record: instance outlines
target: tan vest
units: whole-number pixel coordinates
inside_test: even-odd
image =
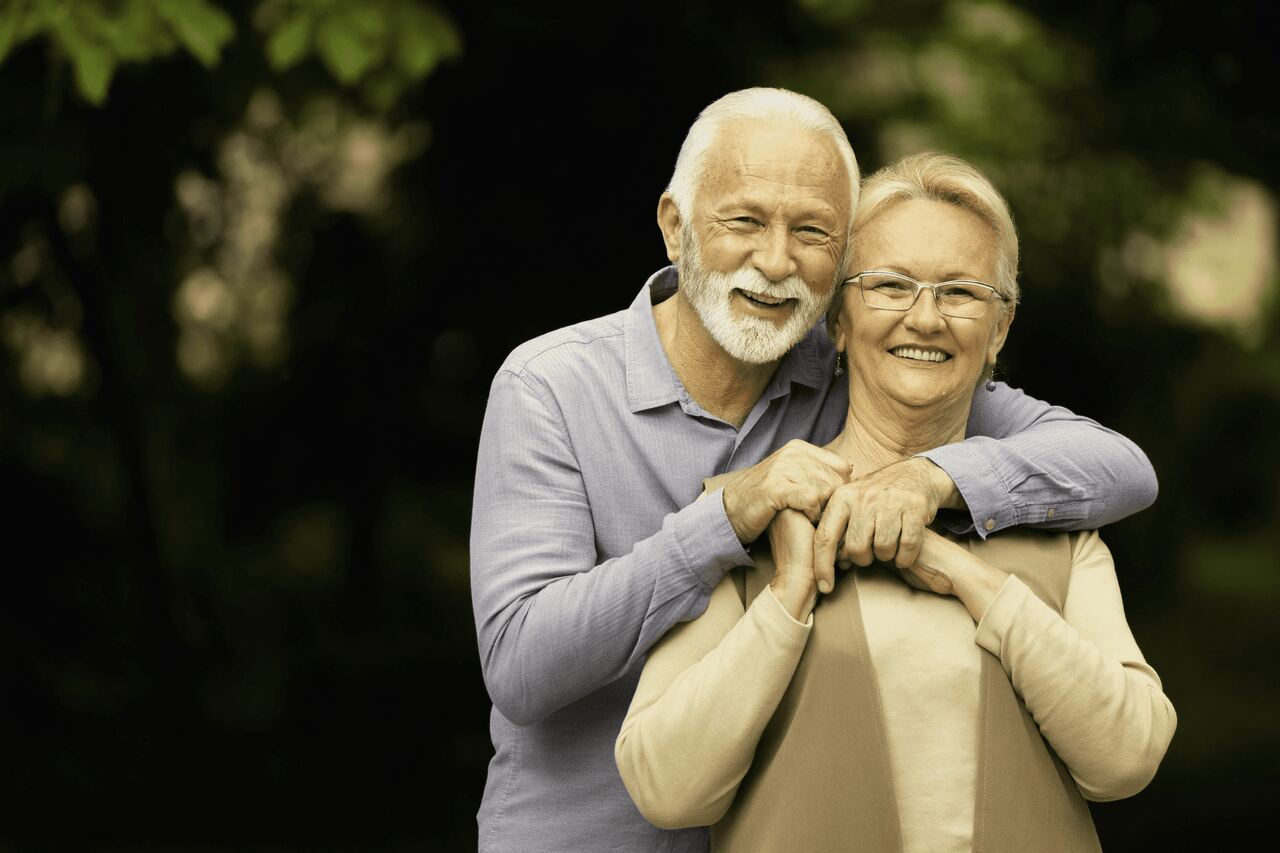
[[[729,811],[712,829],[712,850],[756,853],[847,851],[886,853],[901,850],[900,828],[879,693],[863,625],[856,584],[849,577],[815,606],[813,630],[789,687],[762,736],[752,764]],[[984,650],[982,654],[975,815],[973,850],[982,853],[1076,853],[1101,850],[1087,805],[1068,771],[1045,741],[997,659]],[[1070,540],[1067,536],[1012,529],[983,540],[967,540],[970,550],[992,565],[1018,576],[1036,595],[1061,614],[1071,572]],[[742,601],[752,602],[773,576],[772,560],[760,559],[756,566],[735,571]]]

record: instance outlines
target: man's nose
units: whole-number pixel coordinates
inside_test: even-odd
[[[781,281],[796,273],[797,267],[790,251],[790,236],[787,229],[774,226],[762,231],[752,258],[753,265],[767,278],[772,281]]]

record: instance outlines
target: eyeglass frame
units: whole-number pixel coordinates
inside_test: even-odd
[[[866,290],[859,282],[858,286],[863,303],[872,309],[900,312],[910,311],[916,304],[922,291],[928,288],[932,293],[935,307],[941,315],[958,319],[979,319],[987,315],[985,306],[982,314],[972,316],[954,315],[944,310],[938,299],[937,288],[947,285],[960,284],[978,285],[991,291],[991,297],[979,300],[986,306],[995,299],[1004,304],[1010,302],[1009,298],[992,285],[973,279],[954,279],[932,284],[921,282],[908,275],[890,270],[873,269],[864,271],[841,280],[845,286],[868,275],[887,275],[910,282],[915,285],[916,289],[910,303],[902,308],[896,308],[874,305],[867,301]]]

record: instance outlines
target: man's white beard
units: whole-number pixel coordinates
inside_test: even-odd
[[[687,233],[683,244],[687,248],[678,264],[679,286],[714,340],[733,358],[751,364],[763,364],[779,360],[825,315],[828,296],[817,294],[796,274],[778,282],[773,282],[749,264],[729,274],[707,270],[702,266],[695,238]],[[798,300],[791,315],[780,327],[768,319],[736,313],[731,305],[735,288],[773,297]]]

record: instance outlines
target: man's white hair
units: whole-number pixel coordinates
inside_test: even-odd
[[[860,176],[856,157],[841,125],[825,106],[812,98],[784,89],[758,87],[731,92],[704,108],[690,128],[681,147],[667,191],[671,196],[683,221],[690,222],[695,194],[708,169],[708,157],[725,125],[744,120],[768,121],[780,125],[796,126],[826,135],[835,145],[846,168],[850,194],[850,214],[848,228],[852,228],[852,212],[858,208]]]

